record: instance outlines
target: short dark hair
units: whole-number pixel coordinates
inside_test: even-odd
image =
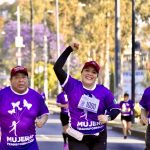
[[[128,93],[124,93],[124,97],[129,97],[129,94]]]

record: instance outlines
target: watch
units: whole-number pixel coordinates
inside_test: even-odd
[[[111,117],[108,115],[107,114],[108,121],[111,121]]]

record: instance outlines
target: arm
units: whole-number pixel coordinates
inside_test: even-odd
[[[45,124],[48,119],[48,114],[43,114],[43,115],[37,118],[36,118],[35,122],[37,127],[40,128]]]
[[[57,103],[56,105],[59,107],[64,108],[68,108],[68,104],[63,104]]]
[[[68,57],[72,51],[72,50],[71,46],[70,46],[66,48],[64,52],[63,52],[55,63],[54,66],[54,70],[57,77],[61,84],[63,84],[67,76],[66,72],[63,70],[63,67],[65,63],[66,62]]]
[[[108,113],[110,114],[104,115],[100,115],[98,116],[98,120],[103,124],[108,123],[108,121],[114,120],[118,115],[120,112],[120,110],[118,109],[113,109]]]
[[[141,124],[146,125],[148,124],[147,111],[143,108],[141,108],[141,115],[140,120]]]
[[[65,50],[60,56],[56,62],[55,62],[54,66],[54,70],[57,77],[61,84],[63,84],[67,77],[67,75],[65,71],[64,72],[63,67],[65,63],[66,62],[68,57],[73,50],[78,49],[79,45],[75,43],[74,42],[73,46],[68,46]]]

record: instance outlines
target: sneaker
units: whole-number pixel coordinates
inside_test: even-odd
[[[64,145],[64,149],[62,150],[68,150],[68,144],[66,142]]]
[[[128,130],[128,134],[131,135],[131,130]]]
[[[127,136],[124,136],[124,139],[127,139]]]

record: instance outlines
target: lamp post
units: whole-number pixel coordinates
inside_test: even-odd
[[[31,17],[30,15],[31,19],[30,17],[31,23],[31,88],[34,88],[34,75],[35,61],[34,63],[35,59],[35,55],[34,42],[34,28],[33,24],[34,22],[33,18],[34,14],[33,9],[33,4],[32,0],[30,0],[30,13]]]
[[[121,58],[120,51],[120,0],[115,0],[115,86],[114,90],[115,88],[116,97],[118,100],[119,93],[116,91],[119,89],[120,79],[120,75],[121,71],[120,66],[120,56]]]
[[[47,14],[50,14],[54,12],[52,10],[48,10],[48,12],[45,8],[44,13],[44,91],[46,100],[48,100],[48,70],[47,66],[48,60],[48,42],[47,44],[48,41],[46,33],[48,32],[46,32],[47,26],[47,21],[46,20]]]
[[[105,78],[104,83],[107,88],[110,88],[110,61],[109,54],[110,56],[109,47],[109,29],[108,18],[110,17],[110,13],[108,11],[106,14],[106,57],[105,72]]]
[[[133,101],[135,101],[135,0],[132,0],[132,77],[131,82],[132,80],[131,89],[131,96]],[[134,124],[134,116],[132,121],[133,121]]]
[[[48,49],[47,40],[48,42],[46,33],[47,23],[46,18],[47,12],[45,9],[44,14],[44,90],[46,101],[48,98],[48,76],[47,67],[48,55],[47,57],[48,53]]]
[[[21,48],[24,47],[23,40],[23,38],[20,34],[21,30],[20,23],[20,8],[18,4],[17,9],[17,13],[16,11],[17,17],[17,36],[15,38],[15,44],[18,49],[16,54],[17,60],[17,65],[21,65]]]

